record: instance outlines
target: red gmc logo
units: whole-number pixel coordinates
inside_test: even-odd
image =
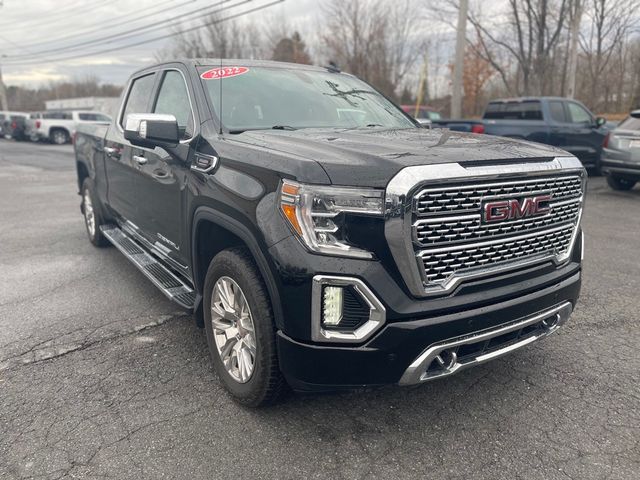
[[[495,222],[515,219],[519,219],[534,216],[546,215],[552,211],[549,203],[553,197],[550,195],[542,195],[540,196],[527,198],[520,200],[507,200],[503,201],[489,202],[484,205],[484,222]]]

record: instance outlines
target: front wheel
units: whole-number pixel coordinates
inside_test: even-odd
[[[608,185],[614,190],[619,191],[626,191],[630,190],[634,187],[637,182],[636,180],[632,180],[625,178],[619,177],[612,175],[607,175],[607,181]]]
[[[86,231],[89,239],[92,244],[97,247],[104,247],[109,245],[109,241],[104,236],[100,230],[100,226],[105,224],[103,219],[101,207],[94,190],[94,185],[90,178],[86,178],[83,183],[82,188],[82,211],[85,222]]]
[[[204,316],[207,341],[214,368],[224,387],[238,402],[246,406],[257,407],[275,403],[281,396],[285,388],[285,383],[278,365],[274,319],[268,294],[262,278],[249,252],[244,248],[233,248],[224,251],[215,256],[210,265],[206,276],[204,288]]]

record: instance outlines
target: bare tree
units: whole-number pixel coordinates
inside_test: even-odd
[[[302,39],[299,33],[296,31],[290,36],[284,36],[278,41],[273,49],[272,60],[305,64],[311,64],[312,62],[305,43]]]
[[[167,50],[161,52],[157,55],[161,58],[170,57],[186,57],[190,58],[201,57],[230,58],[254,58],[263,59],[269,56],[269,50],[265,48],[264,35],[254,24],[248,21],[241,22],[236,20],[226,21],[217,21],[218,17],[214,14],[207,17],[204,21],[208,25],[203,28],[187,33],[183,33],[176,36],[171,47]]]
[[[394,2],[379,0],[331,0],[325,8],[325,32],[322,36],[329,59],[335,62],[342,68],[368,81],[388,95],[395,96],[409,70],[413,67],[421,52],[420,45],[413,38],[418,17],[410,14],[412,0],[401,0]]]
[[[585,61],[583,65],[583,71],[587,74],[590,86],[589,91],[590,104],[593,109],[602,110],[607,99],[606,90],[611,87],[607,76],[612,58],[622,45],[628,41],[628,36],[637,21],[636,15],[639,10],[639,4],[637,0],[591,0],[588,4],[585,13],[586,17],[590,20],[588,28],[580,36],[580,47],[584,53]]]
[[[494,15],[494,20],[489,20],[478,13],[478,8],[470,12],[469,19],[479,38],[477,52],[485,58],[498,73],[509,93],[523,95],[539,95],[551,93],[555,88],[554,53],[560,41],[565,22],[569,0],[508,0],[508,6],[504,15],[506,21],[502,21],[502,15]]]

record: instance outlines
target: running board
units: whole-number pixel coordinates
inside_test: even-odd
[[[122,253],[156,286],[171,300],[186,309],[193,310],[196,298],[196,294],[194,290],[168,269],[153,256],[144,249],[141,245],[115,225],[104,225],[99,228],[104,236]]]

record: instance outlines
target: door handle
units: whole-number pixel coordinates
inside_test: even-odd
[[[107,157],[112,157],[119,158],[120,154],[119,149],[111,147],[105,147],[107,146],[103,147],[104,152]]]
[[[133,158],[133,159],[137,164],[142,166],[148,163],[148,160],[143,156],[134,155]]]

